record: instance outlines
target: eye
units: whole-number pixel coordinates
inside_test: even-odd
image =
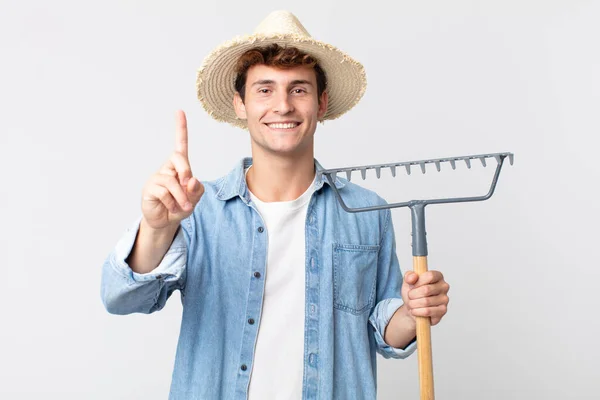
[[[306,92],[306,90],[302,88],[296,88],[292,90],[292,93],[297,94],[307,93]]]
[[[266,94],[270,92],[270,89],[264,88],[262,88],[258,90],[259,93]]]

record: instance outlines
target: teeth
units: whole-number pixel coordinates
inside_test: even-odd
[[[274,123],[273,124],[269,124],[267,125],[271,128],[278,129],[290,129],[295,127],[299,124],[297,123]]]

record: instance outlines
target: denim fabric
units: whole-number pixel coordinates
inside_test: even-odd
[[[253,361],[253,354],[261,316],[267,255],[268,233],[260,216],[250,198],[243,170],[253,162],[246,157],[227,175],[215,181],[204,182],[205,192],[191,216],[183,220],[172,244],[159,266],[148,274],[133,273],[125,261],[133,246],[141,218],[137,219],[120,240],[102,267],[101,298],[108,312],[115,314],[150,313],[162,309],[174,290],[180,290],[183,307],[182,321],[169,399],[174,400],[207,399],[246,399]],[[415,340],[405,349],[392,348],[383,341],[384,330],[392,315],[402,304],[400,292],[402,277],[395,250],[395,239],[390,210],[355,213],[345,212],[339,205],[325,177],[314,183],[316,189],[310,200],[306,217],[305,280],[305,310],[303,399],[376,399],[376,352],[387,358],[405,358],[417,349]],[[347,204],[352,207],[380,204],[386,202],[375,193],[338,177],[334,183]],[[315,159],[317,171],[323,168]]]

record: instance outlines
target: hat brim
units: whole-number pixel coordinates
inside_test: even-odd
[[[196,84],[198,97],[204,109],[216,120],[229,123],[240,128],[247,129],[246,120],[237,118],[233,105],[233,99],[235,91],[234,85],[236,76],[235,67],[237,61],[241,55],[252,48],[267,46],[274,43],[284,47],[293,46],[315,58],[327,76],[328,108],[323,119],[328,120],[337,118],[355,106],[361,99],[366,89],[366,75],[363,65],[335,47],[308,37],[297,35],[285,34],[274,36],[250,35],[241,36],[224,43],[211,52],[205,59],[198,71]]]

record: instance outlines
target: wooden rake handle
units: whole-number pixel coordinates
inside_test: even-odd
[[[430,317],[416,317],[417,347],[419,374],[421,400],[434,400],[434,391],[433,374],[432,355]],[[428,270],[427,256],[413,256],[413,266],[414,272],[420,275]]]

